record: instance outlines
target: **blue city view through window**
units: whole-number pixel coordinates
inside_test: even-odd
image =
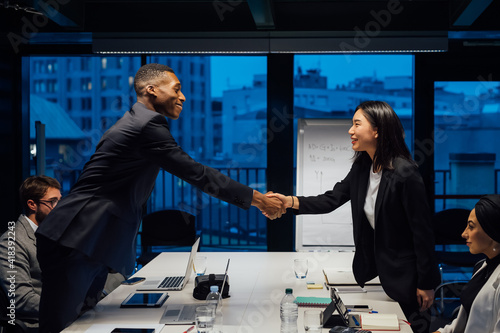
[[[406,133],[406,140],[408,147],[412,150],[412,127],[413,63],[413,56],[407,55],[301,55],[295,57],[294,100],[294,118],[332,118],[351,119],[357,105],[364,101],[371,100],[381,100],[390,104],[401,119]]]
[[[448,195],[477,196],[499,192],[498,177],[500,170],[500,146],[496,143],[500,135],[500,82],[480,80],[471,82],[435,82],[434,92],[435,96],[434,108],[435,126],[434,134],[435,160],[435,177],[436,211],[452,208],[464,208],[469,210],[473,208],[478,198],[448,198]]]
[[[261,192],[266,192],[266,167],[267,61],[265,56],[158,56],[149,56],[146,61],[166,64],[174,69],[182,84],[182,90],[187,99],[179,120],[169,120],[172,133],[181,147],[197,161],[215,168],[235,179]],[[132,79],[141,64],[140,57],[90,56],[59,57],[31,56],[30,61],[30,147],[32,163],[31,173],[35,174],[35,163],[37,155],[35,122],[39,121],[46,126],[46,174],[61,181],[63,194],[68,192],[93,152],[102,134],[126,112],[136,100]],[[499,149],[495,142],[500,133],[500,82],[435,82],[435,176],[436,210],[457,207],[471,208],[471,199],[450,199],[445,195],[491,193],[498,192],[499,162],[496,157]],[[406,143],[413,152],[413,55],[296,55],[294,73],[294,120],[301,118],[336,118],[351,119],[356,106],[366,100],[382,100],[388,102],[400,117],[406,132]],[[178,178],[162,171],[147,206],[147,212],[169,209],[180,209],[196,214],[197,229],[201,232],[203,245],[233,249],[266,250],[266,220],[256,208],[245,211],[206,195]]]
[[[180,119],[169,121],[172,134],[180,146],[197,161],[215,168],[235,179],[262,192],[266,192],[266,108],[267,67],[266,57],[150,56],[147,61],[165,64],[173,68],[181,82],[186,101]],[[55,177],[61,182],[63,195],[67,193],[78,177],[84,165],[93,153],[100,138],[135,102],[136,98],[132,80],[140,65],[140,57],[44,57],[32,56],[30,60],[30,146],[33,175],[35,170],[37,152],[35,123],[39,121],[46,126],[46,174]],[[244,211],[207,195],[174,176],[161,170],[154,190],[147,205],[147,213],[165,209],[181,209],[196,215],[197,230],[202,234],[203,246],[224,246],[266,249],[266,219],[257,209]]]
[[[406,142],[410,150],[413,151],[413,112],[412,108],[413,88],[413,56],[409,55],[296,55],[294,62],[295,69],[294,76],[294,119],[305,118],[352,119],[356,106],[367,100],[379,100],[387,102],[397,113],[404,127],[406,135]],[[294,127],[297,128],[297,120]]]

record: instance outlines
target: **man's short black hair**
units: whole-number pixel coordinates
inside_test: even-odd
[[[173,69],[168,66],[161,64],[154,63],[150,63],[143,66],[138,70],[135,76],[134,81],[134,88],[137,94],[139,95],[146,84],[149,84],[150,82],[155,80],[166,72],[174,73]]]

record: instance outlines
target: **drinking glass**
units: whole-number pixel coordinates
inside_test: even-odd
[[[295,274],[298,279],[305,279],[307,275],[308,271],[308,260],[306,259],[295,259],[294,262],[294,270]]]
[[[197,255],[194,260],[193,263],[193,269],[196,275],[199,276],[204,275],[206,271],[207,265],[207,257],[205,256],[199,256]]]
[[[323,312],[320,310],[305,310],[304,313],[304,328],[306,332],[321,332],[323,325]]]
[[[195,322],[198,333],[210,333],[213,331],[214,327],[215,316],[214,312],[212,308],[207,306],[200,306],[196,308],[195,315]]]

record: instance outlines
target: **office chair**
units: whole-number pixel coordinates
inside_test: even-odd
[[[186,212],[178,210],[163,210],[151,213],[145,216],[142,221],[141,244],[142,254],[137,260],[137,264],[142,266],[146,264],[159,254],[159,252],[155,252],[153,247],[161,246],[165,247],[192,246],[196,239],[196,235],[195,216]]]
[[[433,305],[431,307],[431,313],[433,317],[432,332],[452,321],[458,314],[461,305],[460,298],[462,292],[468,281],[453,281],[440,284],[435,290],[435,296]],[[477,270],[481,268],[485,260],[484,258],[474,265],[473,274],[475,274]]]
[[[448,249],[450,245],[460,245],[465,246],[465,241],[461,236],[466,226],[470,212],[468,209],[447,209],[434,214],[432,221],[434,229],[436,248],[436,257],[440,267],[441,279],[443,284],[443,265],[459,267],[473,267],[479,261],[486,257],[482,254],[472,254],[467,250],[461,251]]]

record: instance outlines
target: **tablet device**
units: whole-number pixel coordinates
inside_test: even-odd
[[[122,302],[121,307],[124,308],[151,307],[161,307],[162,305],[168,297],[168,293],[132,293]]]
[[[360,327],[359,319],[359,315],[355,314],[349,315],[348,310],[340,297],[336,288],[330,288],[330,293],[331,303],[327,307],[323,313],[323,327],[330,328],[335,326],[354,327]],[[335,313],[339,313],[336,316]]]

